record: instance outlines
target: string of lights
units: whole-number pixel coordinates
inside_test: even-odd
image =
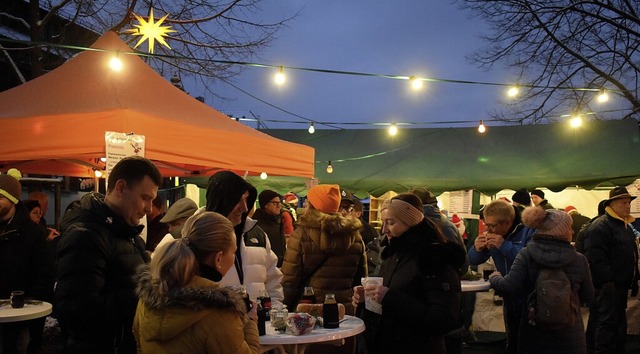
[[[286,83],[285,69],[289,71],[303,71],[339,75],[363,76],[368,77],[410,81],[412,88],[417,90],[422,88],[424,82],[508,87],[507,96],[514,97],[518,95],[521,88],[580,91],[596,92],[598,102],[604,102],[608,100],[609,92],[623,92],[619,90],[599,88],[556,86],[545,86],[521,84],[464,80],[441,78],[383,74],[318,68],[287,66],[241,61],[186,57],[178,55],[160,54],[151,52],[145,53],[134,49],[130,52],[115,51],[111,50],[45,42],[37,42],[0,38],[0,42],[5,42],[27,46],[20,48],[5,48],[5,50],[25,50],[35,47],[52,47],[75,51],[93,51],[114,53],[110,63],[113,70],[120,70],[122,64],[119,59],[119,55],[135,55],[143,57],[176,60],[193,60],[230,65],[236,65],[259,68],[276,69],[274,80],[278,86]],[[313,134],[316,124],[340,130],[345,126],[388,126],[391,135],[395,135],[399,126],[409,127],[413,126],[476,124],[478,120],[443,121],[433,122],[335,122],[314,120],[278,107],[252,94],[225,80],[224,82],[255,99],[285,113],[303,120],[299,121],[249,118],[233,118],[242,121],[268,122],[296,124],[309,124],[309,133]],[[482,119],[477,129],[483,133],[486,129],[485,122],[511,122],[504,119]],[[629,109],[622,109],[597,112],[591,112],[581,113],[585,115],[592,115],[609,112],[627,111]],[[570,114],[565,115],[547,116],[547,118],[560,118],[574,116]],[[513,124],[520,121],[516,119],[512,119]]]

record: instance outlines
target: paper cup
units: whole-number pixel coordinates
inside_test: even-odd
[[[374,299],[370,297],[365,297],[365,308],[370,311],[378,314],[382,314],[382,305],[374,300]],[[383,277],[362,277],[361,282],[364,287],[372,285],[383,285]]]

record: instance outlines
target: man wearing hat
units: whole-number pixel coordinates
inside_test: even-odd
[[[257,221],[257,225],[266,233],[270,241],[272,249],[278,258],[277,267],[281,267],[284,254],[286,247],[286,243],[284,233],[284,224],[282,223],[281,212],[281,200],[282,196],[275,191],[267,189],[261,192],[258,197],[259,208],[255,212],[252,217],[253,219]]]
[[[539,206],[546,210],[550,209],[554,209],[554,208],[545,198],[545,194],[542,190],[536,189],[532,191],[530,196],[531,200],[535,206]]]
[[[578,234],[583,225],[590,221],[590,218],[579,213],[579,212],[575,206],[570,205],[565,207],[564,211],[571,217],[573,222],[572,226],[573,232],[572,242],[575,242]]]
[[[20,290],[25,292],[25,297],[48,301],[51,299],[55,275],[53,261],[47,248],[46,233],[39,225],[31,221],[25,207],[20,200],[21,195],[20,172],[12,168],[8,174],[0,174],[0,298],[9,299],[12,291]],[[24,322],[4,323],[0,332],[1,345],[0,352],[9,353],[26,351],[29,340],[29,328],[33,327],[30,335],[33,342],[41,343],[42,329],[45,318]],[[40,332],[36,332],[36,327],[31,324],[39,323]]]
[[[198,208],[197,204],[192,200],[188,198],[181,198],[172,204],[164,215],[160,220],[161,223],[168,224],[168,232],[157,245],[155,249],[173,240],[181,237],[181,232],[186,220],[196,212]]]
[[[586,335],[588,353],[625,353],[627,326],[625,311],[627,306],[627,295],[630,288],[637,293],[638,281],[638,250],[635,240],[635,235],[628,225],[636,219],[630,215],[631,203],[636,197],[631,195],[625,187],[616,187],[609,192],[609,199],[605,200],[605,213],[590,224],[585,235],[585,255],[589,262],[592,277],[596,292],[595,298],[590,308],[590,312]]]
[[[523,212],[525,208],[531,206],[531,198],[529,193],[527,189],[526,188],[522,188],[518,190],[512,195],[512,205],[516,207],[521,214]]]

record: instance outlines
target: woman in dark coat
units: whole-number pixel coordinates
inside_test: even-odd
[[[365,339],[369,353],[446,353],[443,335],[456,327],[459,312],[461,289],[456,270],[465,260],[465,253],[456,243],[448,243],[436,226],[423,217],[421,200],[415,195],[407,193],[398,195],[384,202],[381,209],[381,215],[386,246],[382,254],[382,265],[378,275],[383,277],[383,285],[358,286],[354,288],[353,304],[361,307],[366,297],[370,298],[382,305],[382,315],[364,309],[362,317],[366,325]]]
[[[594,296],[594,289],[588,263],[585,257],[576,251],[570,243],[572,238],[572,218],[562,210],[545,210],[540,207],[530,207],[525,209],[522,216],[523,222],[526,226],[537,229],[531,241],[517,256],[507,276],[503,277],[498,272],[494,272],[490,277],[491,286],[498,291],[525,297],[534,290],[537,277],[541,267],[548,268],[562,268],[571,283],[572,297],[572,307],[575,320],[572,326],[559,330],[553,330],[530,324],[528,316],[528,305],[522,308],[523,314],[518,337],[518,353],[586,353],[586,342],[583,322],[580,310],[580,303],[590,303]]]

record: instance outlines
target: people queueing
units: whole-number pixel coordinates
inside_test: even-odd
[[[486,232],[477,236],[473,246],[468,249],[469,262],[473,265],[479,265],[484,263],[492,257],[497,270],[503,275],[507,275],[517,255],[529,242],[535,230],[525,226],[521,222],[521,218],[515,207],[502,200],[495,200],[485,206],[482,210],[483,220]],[[513,297],[508,294],[503,294],[503,311],[506,334],[506,352],[509,354],[518,352],[518,332],[521,316],[522,299]]]
[[[282,196],[275,191],[267,189],[261,192],[258,197],[259,208],[255,210],[252,218],[257,221],[257,225],[267,234],[271,244],[272,250],[278,258],[277,267],[281,267],[286,247],[286,243],[284,233],[284,226],[281,215],[281,200]]]
[[[256,299],[261,288],[267,291],[272,300],[282,301],[284,297],[281,283],[282,274],[277,266],[277,257],[271,248],[270,242],[266,234],[248,214],[256,201],[257,191],[252,185],[236,174],[230,171],[219,171],[210,177],[206,194],[206,210],[222,214],[234,224],[237,246],[235,264],[220,282],[221,286],[231,286],[244,285],[252,299]]]
[[[531,197],[527,189],[526,188],[522,188],[514,192],[511,199],[512,199],[512,204],[517,207],[518,211],[521,213],[523,212],[525,208],[531,206]]]
[[[105,195],[94,192],[84,195],[79,204],[74,204],[61,221],[61,236],[57,250],[58,268],[57,272],[54,308],[63,331],[67,337],[64,349],[65,353],[136,353],[136,343],[132,333],[132,325],[137,303],[134,277],[139,266],[149,261],[144,242],[140,236],[143,226],[139,225],[142,217],[151,210],[152,203],[162,182],[162,177],[158,169],[150,160],[137,156],[123,158],[115,165],[108,177],[108,187]]]
[[[590,221],[590,218],[581,214],[575,206],[569,205],[564,210],[567,214],[571,216],[573,222],[572,227],[573,233],[572,242],[576,242],[576,238],[582,227],[582,226]]]
[[[165,206],[163,198],[159,195],[157,195],[152,202],[152,207],[150,212],[146,214],[147,219],[146,250],[151,253],[153,252],[159,243],[169,231],[169,226],[161,221],[165,214]]]
[[[366,297],[377,303],[382,305],[381,314],[365,309],[362,317],[366,326],[365,335],[368,352],[372,354],[381,353],[446,353],[444,334],[457,327],[461,292],[461,286],[457,271],[465,260],[465,254],[457,243],[447,240],[433,223],[424,217],[421,200],[412,193],[401,193],[384,202],[381,207],[382,230],[386,238],[384,242],[388,243],[382,253],[382,264],[379,275],[384,280],[382,285],[355,286],[353,300],[354,306],[363,306]]]
[[[604,204],[606,212],[591,223],[586,231],[584,243],[585,255],[589,262],[594,285],[596,289],[595,300],[591,303],[587,328],[587,353],[624,353],[625,349],[627,333],[627,324],[626,313],[628,292],[630,288],[637,296],[638,288],[638,249],[634,233],[629,226],[635,219],[630,213],[630,204],[636,197],[631,195],[625,187],[616,187],[610,191],[609,197]]]
[[[13,291],[23,291],[25,297],[47,301],[51,300],[55,275],[53,265],[53,260],[49,253],[44,229],[38,224],[31,220],[24,205],[20,200],[22,187],[20,181],[21,175],[19,171],[12,169],[6,174],[0,174],[0,298],[9,299]],[[28,321],[8,323],[2,323],[0,330],[1,347],[0,352],[7,353],[26,353],[28,349],[32,351],[37,351],[42,342],[42,330],[45,318]]]
[[[360,223],[356,218],[342,216],[338,211],[340,204],[340,188],[336,185],[321,184],[310,188],[307,195],[308,203],[307,210],[298,218],[298,225],[291,237],[286,251],[282,268],[285,303],[290,309],[295,309],[304,287],[312,286],[316,297],[316,303],[322,303],[327,293],[335,294],[337,302],[345,305],[346,313],[351,315],[354,313],[351,303],[352,290],[355,282],[359,284],[361,277],[367,276],[367,265],[365,255],[365,246],[359,234]]]
[[[186,220],[198,210],[197,204],[189,198],[181,198],[172,204],[160,221],[168,226],[168,232],[160,241],[157,245],[156,249],[173,240],[182,237],[181,233]],[[152,258],[155,253],[155,249],[151,256]]]
[[[200,353],[255,354],[260,353],[256,311],[255,306],[248,315],[245,303],[236,292],[228,288],[220,288],[217,282],[233,267],[237,245],[233,224],[221,214],[210,212],[203,212],[189,218],[184,226],[184,236],[158,248],[150,264],[140,268],[136,292],[140,298],[133,325],[133,332],[138,345],[138,353]]]
[[[542,190],[538,189],[534,189],[530,194],[530,197],[532,202],[535,206],[539,206],[545,209],[554,209],[554,207],[549,203],[547,199],[545,199],[545,194]]]
[[[361,282],[362,277],[367,276],[367,260],[365,254],[365,245],[359,233],[361,222],[352,216],[343,216],[339,211],[341,200],[339,185],[320,184],[309,189],[307,195],[308,204],[305,211],[298,219],[297,227],[290,238],[288,247],[285,253],[282,269],[283,274],[284,302],[289,308],[295,310],[305,287],[313,287],[316,303],[323,303],[327,294],[334,294],[336,303],[344,305],[346,315],[354,315],[355,311],[351,303],[353,287]],[[348,338],[343,347],[336,352],[343,353],[352,353],[355,346],[355,338]],[[311,349],[322,353],[326,352],[326,347]]]
[[[546,210],[541,207],[527,207],[522,215],[523,225],[537,230],[530,242],[518,254],[508,274],[503,277],[499,272],[494,272],[490,277],[491,287],[497,291],[520,298],[524,306],[519,309],[521,316],[518,338],[518,353],[543,353],[573,353],[578,354],[586,352],[586,345],[583,320],[581,314],[581,304],[591,302],[595,294],[588,263],[585,257],[576,251],[570,242],[572,238],[571,217],[561,210]],[[571,293],[569,310],[572,316],[565,316],[573,320],[558,328],[545,327],[542,323],[535,323],[534,313],[530,313],[531,302],[527,298],[535,289],[540,269],[561,269],[569,280]]]

